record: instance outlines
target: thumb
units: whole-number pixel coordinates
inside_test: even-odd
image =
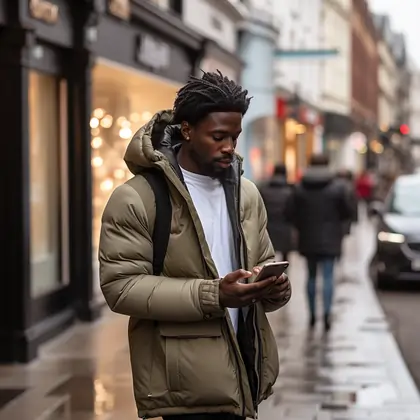
[[[248,271],[241,269],[239,269],[225,276],[224,280],[228,282],[229,283],[234,283],[241,279],[248,278],[252,276],[252,273]]]

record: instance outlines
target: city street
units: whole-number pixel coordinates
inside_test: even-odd
[[[420,387],[420,336],[416,332],[418,329],[417,319],[413,314],[417,313],[420,307],[420,282],[416,283],[405,282],[393,285],[389,290],[377,291],[378,298],[385,312],[390,327],[400,347],[402,353],[410,371],[419,389]]]
[[[420,388],[420,337],[417,317],[412,315],[419,312],[420,304],[420,285],[409,284],[400,287],[396,290],[382,291],[378,292],[379,299],[387,316],[387,320],[400,347],[405,360],[418,387]]]
[[[420,420],[420,333],[417,325],[420,303],[420,223],[420,51],[418,43],[420,0],[91,0],[0,0],[2,109],[3,125],[3,203],[0,207],[0,235],[7,243],[1,255],[3,303],[0,307],[0,420],[138,420],[138,413],[158,416],[189,411],[236,410],[262,420]],[[256,291],[234,296],[234,268],[261,265],[269,248],[263,224],[265,220],[274,248],[286,256],[292,290],[268,289],[270,301],[288,302],[282,309],[268,314],[272,335]],[[256,318],[236,320],[232,306],[257,305]],[[394,277],[405,280],[386,290],[376,290]],[[222,285],[208,284],[202,279],[226,276]],[[106,302],[118,313],[136,315],[135,321],[111,311]],[[249,351],[254,336],[259,348]],[[314,261],[327,256],[317,270]],[[230,308],[226,319],[219,306]],[[229,312],[236,329],[228,328]],[[249,372],[253,361],[258,372]],[[275,368],[278,349],[279,375]],[[134,402],[133,379],[138,405]]]
[[[289,274],[293,285],[293,297],[287,308],[269,315],[278,344],[281,368],[273,396],[260,407],[259,419],[271,420],[420,420],[420,398],[391,333],[391,329],[408,345],[410,336],[415,337],[413,321],[406,324],[405,312],[415,314],[413,306],[420,295],[380,293],[392,318],[388,325],[370,282],[366,276],[366,264],[373,247],[373,229],[364,217],[345,245],[345,257],[337,271],[337,281],[332,330],[326,337],[320,325],[313,333],[308,332],[305,296],[305,271],[302,258],[292,254]],[[93,324],[80,324],[43,346],[40,359],[27,366],[0,366],[0,420],[41,420],[133,420],[137,418],[133,398],[126,334],[127,318],[106,311],[101,320]],[[415,361],[415,352],[411,346],[407,353],[411,361]],[[397,294],[405,300],[395,300]]]

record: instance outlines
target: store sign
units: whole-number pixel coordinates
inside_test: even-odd
[[[138,45],[136,53],[136,60],[141,64],[157,72],[164,70],[169,68],[170,62],[170,52],[171,50],[169,45],[163,41],[159,40],[148,34],[141,34],[138,39]]]
[[[43,21],[49,24],[53,24],[57,23],[59,16],[59,6],[45,0],[29,0],[29,10],[32,17],[39,20]]]
[[[108,3],[108,9],[111,14],[123,20],[129,20],[131,12],[130,4],[130,0],[109,0]]]

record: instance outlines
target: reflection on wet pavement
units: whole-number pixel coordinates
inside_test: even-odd
[[[304,291],[305,275],[301,258],[292,255],[289,273],[293,286],[292,302],[282,310],[269,315],[278,344],[281,369],[272,397],[261,405],[259,418],[266,420],[420,420],[420,400],[389,330],[388,325],[367,280],[363,262],[369,255],[369,225],[360,227],[347,245],[348,253],[337,282],[332,330],[326,336],[319,327],[312,333],[307,330],[307,317]],[[106,312],[101,320],[92,325],[79,325],[43,347],[39,360],[26,366],[0,366],[0,420],[133,420],[137,418],[133,397],[127,342],[127,318]]]

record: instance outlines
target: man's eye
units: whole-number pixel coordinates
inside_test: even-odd
[[[225,138],[223,137],[213,136],[213,139],[216,141],[221,141]]]

